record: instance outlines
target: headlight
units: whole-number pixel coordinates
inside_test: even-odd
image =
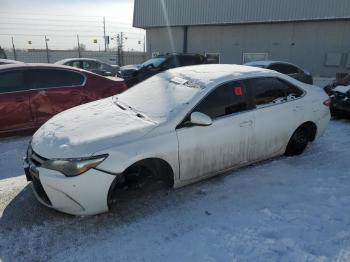
[[[54,159],[45,161],[41,166],[41,167],[53,170],[58,171],[64,174],[65,176],[70,177],[76,176],[88,171],[89,170],[96,167],[105,160],[108,156],[108,154],[104,154],[106,155],[102,155],[85,158],[60,159]]]

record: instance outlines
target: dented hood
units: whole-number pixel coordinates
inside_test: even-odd
[[[95,152],[132,141],[141,138],[157,126],[155,122],[138,117],[135,112],[128,110],[123,110],[116,105],[111,98],[107,98],[70,109],[57,115],[44,124],[34,135],[31,144],[34,151],[38,154],[46,158],[70,158],[91,156]]]

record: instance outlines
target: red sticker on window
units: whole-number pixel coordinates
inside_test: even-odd
[[[242,88],[238,86],[239,87],[234,87],[234,92],[236,96],[242,96],[243,95]]]

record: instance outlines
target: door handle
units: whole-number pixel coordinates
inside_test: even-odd
[[[247,121],[245,121],[240,123],[240,127],[247,127],[252,126],[253,121],[251,120]]]

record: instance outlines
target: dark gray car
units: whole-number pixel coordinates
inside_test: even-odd
[[[250,66],[264,68],[276,71],[294,78],[302,82],[309,84],[313,84],[313,80],[312,75],[308,72],[293,64],[287,62],[277,61],[272,61],[268,60],[266,61],[258,61],[250,62],[245,64],[246,66]]]
[[[56,62],[55,64],[65,65],[74,67],[79,68],[90,71],[97,74],[105,76],[116,76],[120,68],[116,65],[112,65],[108,64],[96,59],[84,58],[70,58],[68,59],[64,59]]]
[[[166,70],[178,67],[203,64],[206,63],[205,57],[199,54],[192,54],[172,53],[168,53],[164,55],[159,55],[146,61],[140,65],[130,65],[121,67],[118,76],[124,79],[128,86],[130,87],[150,77]]]

